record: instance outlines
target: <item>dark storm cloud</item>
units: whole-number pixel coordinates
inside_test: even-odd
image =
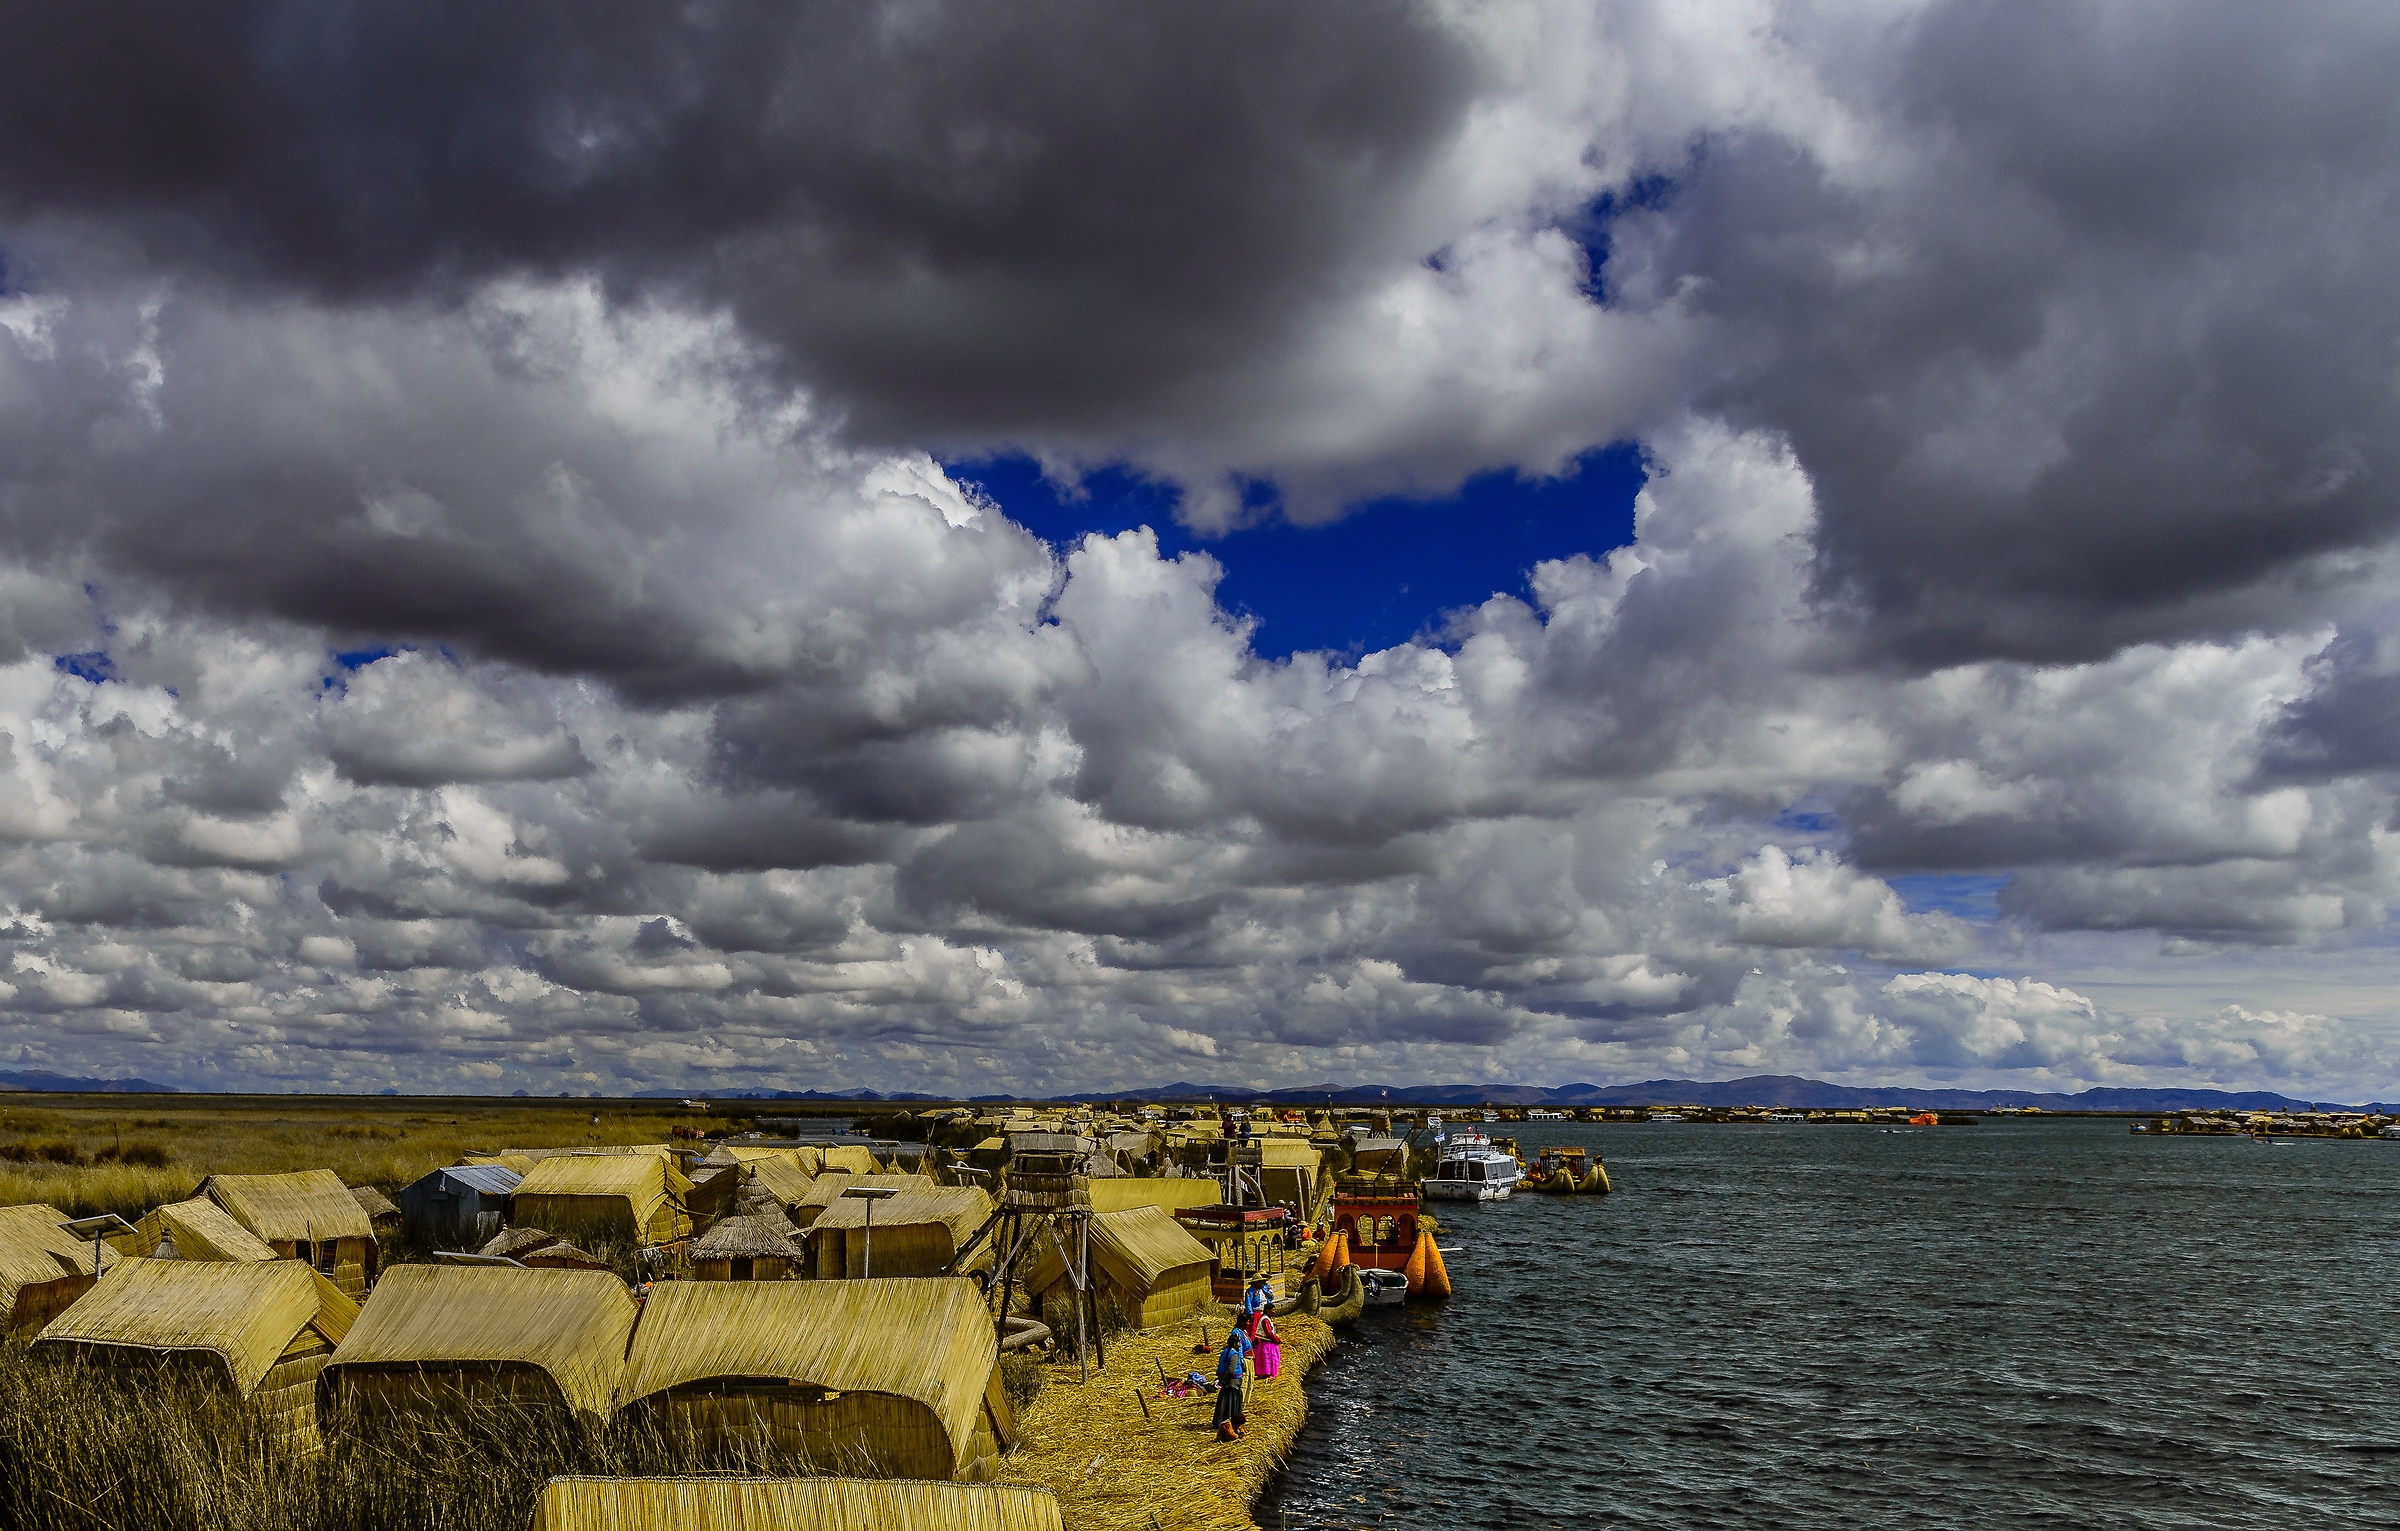
[[[494,274],[599,272],[618,285],[723,301],[877,441],[964,439],[1128,419],[1263,343],[1373,241],[1478,84],[1473,52],[1410,6],[1368,4],[1131,7],[1101,4],[549,4],[503,8],[366,2],[188,9],[105,3],[18,13],[0,50],[0,210],[22,225],[56,220],[152,267],[347,302],[460,291]]]
[[[1690,293],[1722,329],[1722,381],[1704,395],[1717,407],[1789,434],[1821,497],[1820,576],[1826,591],[1863,604],[1885,649],[1922,664],[1990,654],[2086,659],[2135,640],[2283,625],[2400,525],[2400,309],[2400,91],[2400,12],[2359,5],[2109,7],[2063,3],[1937,5],[1878,30],[1830,25],[1805,43],[1863,140],[1804,148],[1787,134],[1748,130],[1705,138],[1669,208],[1622,230],[1613,282]]]

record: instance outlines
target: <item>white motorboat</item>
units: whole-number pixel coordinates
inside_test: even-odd
[[[1668,1122],[1679,1123],[1685,1120],[1684,1116],[1677,1112],[1669,1111],[1652,1111],[1645,1120],[1652,1122]]]
[[[1360,1275],[1364,1288],[1366,1306],[1393,1306],[1405,1304],[1409,1287],[1406,1276],[1402,1272],[1362,1267]]]
[[[1423,1193],[1428,1199],[1477,1201],[1506,1199],[1523,1177],[1515,1157],[1492,1146],[1488,1138],[1476,1133],[1459,1133],[1446,1142],[1434,1175],[1423,1182]]]
[[[1809,1120],[1805,1112],[1793,1110],[1779,1110],[1767,1112],[1765,1121],[1776,1123],[1804,1124]]]

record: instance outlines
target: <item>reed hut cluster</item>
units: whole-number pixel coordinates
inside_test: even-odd
[[[554,1480],[531,1512],[535,1528],[959,1527],[1043,1531],[1062,1525],[1050,1493],[993,1481],[1018,1434],[1003,1350],[1053,1341],[1031,1321],[1063,1296],[1099,1296],[1118,1322],[1142,1330],[1208,1318],[1264,1257],[1257,1242],[1227,1244],[1211,1231],[1228,1197],[1291,1233],[1293,1282],[1315,1252],[1296,1233],[1321,1219],[1350,1162],[1350,1137],[1330,1122],[951,1111],[901,1121],[911,1146],[732,1138],[699,1151],[672,1145],[493,1149],[394,1188],[350,1187],[331,1171],[210,1176],[97,1247],[70,1235],[51,1206],[0,1208],[0,1321],[34,1336],[33,1353],[127,1387],[164,1374],[260,1403],[296,1450],[317,1450],[326,1418],[434,1429],[444,1418],[541,1416],[583,1439],[675,1439],[716,1465],[770,1476]]]

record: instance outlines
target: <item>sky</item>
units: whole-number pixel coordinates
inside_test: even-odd
[[[1859,1084],[2220,1086],[2364,1100],[2400,1090],[2400,307],[2400,10],[2373,4],[1820,3],[1025,5],[235,3],[202,11],[99,1],[12,15],[0,56],[0,1065],[227,1089],[591,1092],[794,1088],[1089,1094],[1159,1083],[1596,1082],[1788,1072]]]

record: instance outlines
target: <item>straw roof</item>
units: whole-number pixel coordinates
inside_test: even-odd
[[[830,1173],[818,1176],[805,1194],[791,1205],[794,1221],[806,1228],[815,1217],[853,1190],[878,1189],[897,1191],[923,1190],[934,1185],[928,1176],[880,1173]]]
[[[757,1216],[733,1216],[721,1220],[689,1248],[689,1257],[693,1260],[748,1258],[779,1258],[795,1261],[805,1258],[805,1251],[779,1228]]]
[[[1059,1503],[1050,1489],[1031,1486],[842,1478],[554,1478],[537,1498],[531,1531],[1062,1531]]]
[[[215,1261],[251,1262],[277,1259],[274,1249],[238,1222],[215,1202],[200,1197],[155,1208],[142,1219],[141,1232],[147,1247],[155,1251],[161,1236],[172,1240],[176,1253],[184,1259]]]
[[[1113,1283],[1147,1294],[1173,1272],[1212,1261],[1214,1253],[1163,1209],[1147,1206],[1096,1214],[1089,1220],[1092,1257],[1102,1274]],[[1027,1282],[1029,1291],[1044,1292],[1066,1276],[1062,1252],[1052,1243]]]
[[[932,1187],[919,1177],[856,1177],[875,1180],[899,1179],[915,1181],[918,1188],[906,1189],[886,1198],[846,1196],[829,1203],[807,1227],[811,1237],[825,1230],[855,1227],[895,1228],[910,1224],[942,1224],[950,1230],[952,1250],[964,1244],[988,1218],[995,1204],[987,1193],[977,1187]]]
[[[92,1273],[94,1263],[93,1245],[63,1231],[59,1225],[67,1220],[66,1215],[53,1207],[37,1203],[0,1208],[0,1317],[13,1309],[18,1292],[27,1286],[49,1283],[71,1275]],[[118,1253],[104,1244],[100,1246],[99,1263],[104,1270],[118,1261]]]
[[[948,1436],[955,1459],[965,1460],[997,1362],[996,1335],[978,1287],[966,1278],[831,1281],[666,1283],[653,1289],[636,1331],[617,1394],[619,1408],[679,1386],[719,1378],[778,1378],[840,1392],[872,1392],[906,1398],[928,1407]]]
[[[675,1149],[667,1143],[624,1145],[593,1145],[546,1147],[514,1147],[496,1150],[467,1152],[461,1155],[463,1163],[505,1163],[523,1173],[526,1166],[553,1157],[607,1155],[612,1156],[634,1155],[674,1159]]]
[[[1094,1181],[1090,1188],[1091,1205],[1096,1213],[1119,1211],[1142,1206],[1158,1207],[1168,1211],[1186,1207],[1216,1205],[1223,1199],[1223,1187],[1214,1179],[1193,1177],[1135,1178]]]
[[[610,1197],[627,1197],[645,1210],[671,1192],[678,1194],[690,1188],[690,1182],[669,1160],[645,1155],[622,1154],[578,1154],[547,1157],[536,1162],[517,1188],[517,1194]]]
[[[609,1415],[638,1308],[622,1283],[609,1272],[565,1269],[521,1270],[495,1266],[402,1265],[388,1270],[326,1368],[330,1375],[345,1367],[450,1365],[460,1363],[515,1364],[538,1368],[552,1378],[571,1409],[601,1420]]]
[[[194,1194],[214,1201],[251,1232],[268,1242],[317,1241],[345,1238],[374,1239],[373,1224],[337,1174],[328,1169],[265,1175],[210,1175]]]
[[[864,1144],[828,1145],[818,1150],[817,1173],[844,1171],[859,1175],[876,1174],[884,1168]]]
[[[556,1238],[545,1230],[531,1227],[511,1227],[503,1230],[475,1253],[489,1257],[511,1258],[557,1242]]]
[[[796,1165],[777,1160],[759,1160],[748,1166],[749,1184],[762,1189],[778,1203],[787,1208],[796,1205],[808,1197],[814,1185],[814,1177]]]
[[[533,1268],[564,1267],[606,1271],[610,1269],[608,1263],[596,1255],[566,1240],[556,1240],[517,1257],[520,1263]]]
[[[370,1220],[370,1225],[376,1219],[400,1217],[400,1209],[379,1190],[370,1186],[355,1186],[350,1188],[350,1193]]]
[[[1262,1167],[1319,1169],[1323,1161],[1323,1152],[1303,1137],[1268,1136],[1253,1138],[1252,1145],[1260,1151]]]
[[[790,1146],[767,1146],[723,1141],[715,1146],[703,1162],[745,1166],[766,1162],[780,1162],[797,1170],[802,1166],[801,1149]]]
[[[165,1261],[129,1258],[43,1329],[35,1344],[40,1347],[94,1345],[167,1353],[209,1353],[221,1358],[233,1383],[243,1394],[251,1393],[302,1329],[311,1327],[338,1344],[360,1312],[356,1305],[310,1267],[288,1260],[248,1263]]]

